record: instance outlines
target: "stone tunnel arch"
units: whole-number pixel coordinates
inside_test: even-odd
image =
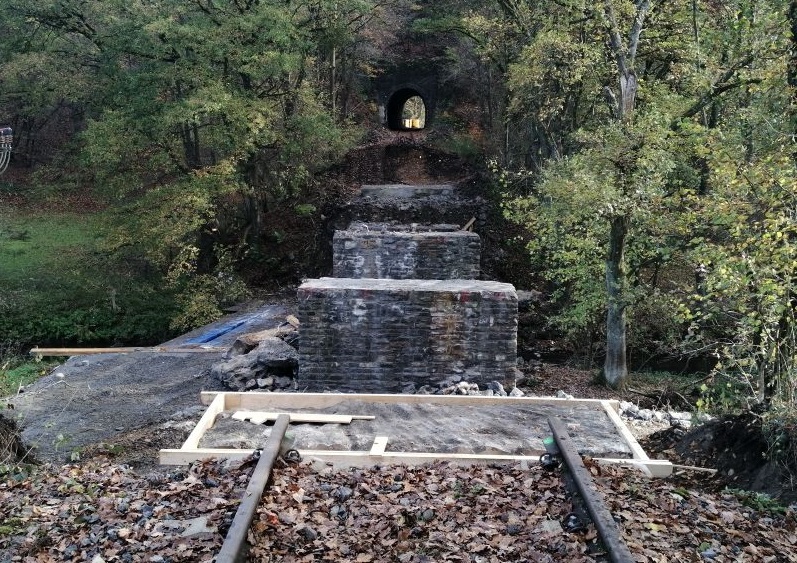
[[[429,123],[430,113],[430,107],[426,96],[416,88],[410,87],[403,87],[398,89],[390,95],[386,105],[386,122],[389,129],[399,131],[418,129],[422,129]],[[403,112],[408,101],[417,96],[423,103],[423,121],[416,127],[412,126],[408,127],[405,125]]]

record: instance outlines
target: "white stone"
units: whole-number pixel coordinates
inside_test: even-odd
[[[525,395],[523,391],[516,387],[512,387],[514,388],[510,391],[509,396],[514,397],[521,397]]]

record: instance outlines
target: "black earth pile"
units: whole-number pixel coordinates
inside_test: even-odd
[[[30,449],[25,446],[21,438],[17,424],[15,420],[0,412],[0,465],[7,464],[16,464],[24,461],[29,462],[33,461]]]

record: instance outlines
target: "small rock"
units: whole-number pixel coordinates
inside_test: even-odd
[[[487,384],[487,389],[493,391],[496,395],[503,396],[507,396],[507,392],[505,391],[504,386],[500,382],[496,381],[492,381]]]
[[[715,417],[707,413],[705,413],[701,412],[696,415],[695,418],[699,423],[703,423],[710,422],[716,419],[715,418]]]
[[[54,374],[54,377],[61,379],[63,379],[65,376],[65,374],[61,372],[58,372]]]
[[[303,527],[298,529],[297,532],[298,535],[308,542],[315,541],[318,536],[317,532],[308,526]]]
[[[440,388],[453,386],[462,381],[462,375],[454,375],[447,378],[440,383]],[[460,370],[461,373],[464,370]]]
[[[522,397],[526,394],[518,388],[517,387],[513,387],[509,394],[510,397]]]
[[[285,376],[277,376],[274,380],[275,387],[279,389],[286,389],[290,388],[293,383],[293,378]]]
[[[402,387],[401,393],[404,394],[415,394],[416,392],[416,386],[414,383],[410,383]]]
[[[507,535],[513,536],[517,535],[522,532],[523,528],[523,526],[519,524],[511,524],[507,525],[506,530]]]
[[[428,385],[424,385],[418,389],[416,393],[416,394],[427,395],[431,395],[435,393],[435,389],[432,387]]]
[[[558,390],[556,394],[556,397],[562,399],[574,399],[574,396],[567,393],[562,390]]]
[[[340,502],[343,502],[347,500],[352,497],[354,491],[350,488],[345,486],[341,486],[333,491],[332,496],[334,498]]]
[[[252,390],[257,388],[258,387],[257,380],[255,379],[249,379],[245,382],[244,389],[245,390]]]
[[[702,556],[707,559],[714,559],[719,554],[713,548],[709,548],[701,553],[701,557]]]
[[[621,412],[627,416],[631,417],[635,416],[639,409],[638,405],[630,402],[625,401],[621,401],[619,407]]]
[[[670,421],[671,427],[675,427],[680,428],[685,430],[689,430],[691,428],[692,424],[690,420],[673,419]]]
[[[345,520],[347,516],[347,511],[343,506],[335,504],[331,507],[330,512],[330,518],[336,518],[340,520]]]
[[[261,378],[257,379],[257,384],[259,388],[264,389],[271,389],[274,383],[274,378],[272,377],[264,377],[266,378]]]

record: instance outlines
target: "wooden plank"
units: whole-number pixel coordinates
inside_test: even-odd
[[[529,405],[570,406],[591,406],[602,410],[607,405],[619,405],[619,401],[595,399],[563,399],[552,397],[514,397],[451,395],[364,394],[302,393],[240,392],[214,392],[202,391],[201,396],[201,403],[208,405],[216,395],[222,393],[227,395],[227,409],[272,410],[284,404],[286,409],[314,408],[333,407],[343,402],[356,401],[367,403],[392,404],[427,404],[474,406],[491,405],[516,406]]]
[[[638,469],[650,477],[659,478],[668,477],[672,475],[674,466],[669,460],[655,460],[651,459],[643,460],[623,458],[592,458],[595,462],[611,465],[617,465],[633,467]]]
[[[324,393],[202,392],[201,401],[205,404],[215,404],[219,397],[223,397],[223,410],[246,408],[267,408],[286,403],[292,409],[333,407],[344,401],[359,401],[367,403],[398,404],[428,404],[482,406],[498,405],[509,406],[543,405],[554,406],[593,406],[607,413],[623,439],[632,451],[633,458],[596,458],[600,463],[615,464],[637,467],[652,477],[665,477],[672,474],[672,464],[666,460],[650,460],[617,413],[620,402],[613,400],[587,399],[564,399],[540,397],[528,397],[512,398],[505,397],[404,395],[384,394],[330,394]],[[350,466],[366,466],[381,463],[422,463],[434,460],[443,460],[470,463],[490,461],[502,462],[527,461],[538,461],[538,455],[514,455],[424,452],[389,452],[381,450],[381,446],[376,439],[370,451],[301,450],[299,454]],[[216,449],[202,449],[185,445],[179,450],[161,450],[161,464],[182,464],[210,457],[223,457],[229,459],[242,459],[251,454],[252,450]],[[209,426],[199,431],[199,424],[195,430],[198,434],[197,443]]]
[[[464,464],[498,462],[510,463],[525,462],[532,464],[539,464],[539,455],[467,454],[463,453],[409,452],[385,452],[373,456],[370,451],[298,450],[303,459],[312,458],[332,463],[340,467],[367,467],[379,464],[421,464],[439,460]],[[159,453],[159,463],[163,465],[183,465],[210,458],[225,459],[236,461],[244,459],[253,454],[255,449],[222,449],[202,448],[200,449],[162,449]],[[653,477],[666,477],[672,474],[672,464],[663,460],[650,460],[644,463],[632,459],[614,458],[592,458],[599,463],[649,469]]]
[[[232,416],[233,419],[244,421],[249,421],[255,424],[262,424],[267,421],[275,420],[282,414],[288,414],[291,423],[328,423],[349,424],[354,420],[374,420],[376,416],[360,415],[350,415],[332,414],[298,413],[266,412],[260,411],[237,411]]]
[[[649,458],[644,450],[633,435],[628,427],[622,420],[617,411],[609,404],[604,404],[603,406],[606,413],[623,439],[631,450],[634,458],[643,461],[648,460]]]
[[[369,455],[374,456],[380,456],[384,455],[388,440],[388,437],[384,436],[376,436],[373,443]]]
[[[159,463],[162,465],[186,465],[194,462],[212,458],[239,461],[245,459],[254,453],[256,449],[210,449],[206,448],[190,449],[161,449],[159,452]]]
[[[471,230],[477,218],[473,217],[459,230],[463,231],[467,231]]]
[[[227,348],[217,347],[164,347],[120,347],[98,348],[42,348],[34,347],[29,351],[29,355],[38,356],[69,356],[90,355],[115,353],[120,354],[125,354],[138,352],[159,353],[222,353],[227,351]]]
[[[225,394],[220,394],[214,399],[198,422],[194,429],[184,442],[182,448],[186,450],[192,449],[196,449],[200,440],[206,431],[214,425],[216,416],[225,410]]]

